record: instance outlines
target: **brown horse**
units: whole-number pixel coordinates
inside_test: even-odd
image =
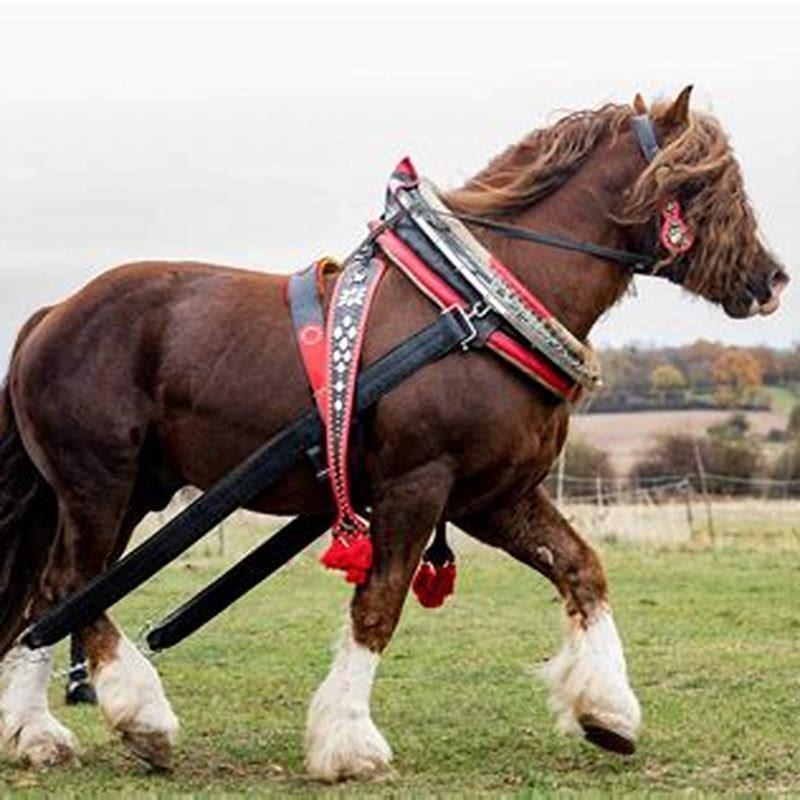
[[[145,262],[111,269],[64,302],[36,314],[20,333],[3,396],[0,461],[0,645],[4,653],[3,739],[9,751],[39,765],[73,757],[74,736],[51,715],[45,698],[52,654],[12,645],[25,623],[102,571],[122,553],[137,522],[187,484],[207,488],[311,403],[283,294],[287,278],[198,263]],[[313,776],[330,780],[385,771],[392,752],[370,719],[369,696],[379,658],[395,630],[415,567],[436,522],[444,517],[481,541],[497,546],[550,579],[564,599],[568,625],[567,644],[545,670],[560,723],[611,749],[631,750],[640,721],[639,705],[628,683],[624,657],[610,609],[604,572],[595,552],[570,526],[540,487],[566,437],[569,409],[488,352],[453,355],[426,368],[382,400],[364,421],[354,481],[361,503],[370,505],[375,562],[366,583],[354,592],[348,630],[328,676],[311,702],[307,731],[308,769]],[[679,197],[697,241],[690,254],[662,271],[737,318],[776,310],[787,275],[760,243],[737,165],[720,125],[712,116],[690,111],[688,88],[672,103],[649,110],[663,149],[649,166],[641,154],[630,125],[633,113],[647,113],[642,101],[574,114],[510,147],[464,187],[443,197],[452,209],[618,248],[656,252],[659,209],[667,197]],[[138,754],[155,764],[166,763],[179,726],[154,669],[106,615],[80,632],[105,718]],[[561,253],[476,228],[473,233],[552,309],[577,337],[584,339],[599,317],[624,294],[632,275],[622,267],[582,253]],[[379,287],[367,332],[364,359],[369,364],[434,319],[438,311],[400,272],[390,269]],[[302,463],[251,505],[255,510],[286,515],[329,509],[332,497]]]

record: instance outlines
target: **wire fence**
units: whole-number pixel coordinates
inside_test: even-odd
[[[723,474],[694,472],[636,478],[613,478],[573,475],[557,469],[547,479],[546,486],[563,512],[579,531],[593,539],[630,541],[669,544],[700,541],[717,544],[757,537],[762,541],[800,547],[800,480],[780,480],[769,478],[741,478]],[[187,553],[188,558],[224,559],[243,554],[257,541],[264,537],[264,524],[279,524],[278,520],[240,510],[233,514]],[[137,534],[138,541],[148,536],[197,496],[197,490],[183,490],[162,513],[151,515]]]
[[[713,473],[695,472],[640,478],[609,478],[571,475],[557,472],[548,478],[548,487],[563,511],[578,529],[594,538],[635,541],[648,541],[660,544],[704,541],[713,545],[747,540],[799,547],[800,543],[800,480],[778,480],[766,477],[744,478]]]
[[[608,503],[636,500],[648,497],[656,502],[661,494],[672,495],[677,492],[688,491],[723,496],[736,496],[769,499],[790,498],[800,496],[800,479],[783,480],[766,477],[744,477],[707,472],[691,472],[632,478],[609,478],[601,476],[581,476],[555,473],[548,478],[547,485],[560,501],[566,498],[573,502],[597,502],[598,498]]]

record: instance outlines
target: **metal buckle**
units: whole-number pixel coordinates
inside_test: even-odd
[[[481,301],[477,301],[471,308],[467,309],[460,305],[454,304],[444,309],[443,314],[453,312],[460,317],[460,321],[467,332],[467,336],[459,343],[463,351],[470,350],[470,344],[478,338],[478,332],[473,320],[483,318],[491,311],[490,307]]]
[[[468,314],[471,319],[482,319],[490,313],[492,309],[488,304],[481,300],[478,300],[475,304],[469,311]]]

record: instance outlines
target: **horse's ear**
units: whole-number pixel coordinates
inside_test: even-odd
[[[689,120],[689,108],[691,95],[693,87],[691,84],[685,87],[665,113],[663,119],[668,126],[673,126],[677,127],[686,125]]]
[[[634,111],[637,115],[643,115],[647,114],[647,107],[645,102],[641,94],[637,92],[633,100],[632,104]]]

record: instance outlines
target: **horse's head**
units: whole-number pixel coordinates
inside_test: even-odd
[[[657,269],[692,292],[722,306],[729,316],[739,318],[775,312],[779,305],[781,292],[789,281],[786,271],[759,240],[756,219],[745,192],[741,172],[726,135],[714,116],[689,110],[691,87],[686,87],[674,102],[654,105],[649,114],[661,143],[660,151],[626,194],[620,218],[647,231],[646,236],[655,248],[658,236],[655,224],[660,226],[661,210],[670,199],[679,200],[684,220],[694,238],[691,248],[684,254],[664,259]],[[633,105],[637,114],[649,113],[638,94]]]

